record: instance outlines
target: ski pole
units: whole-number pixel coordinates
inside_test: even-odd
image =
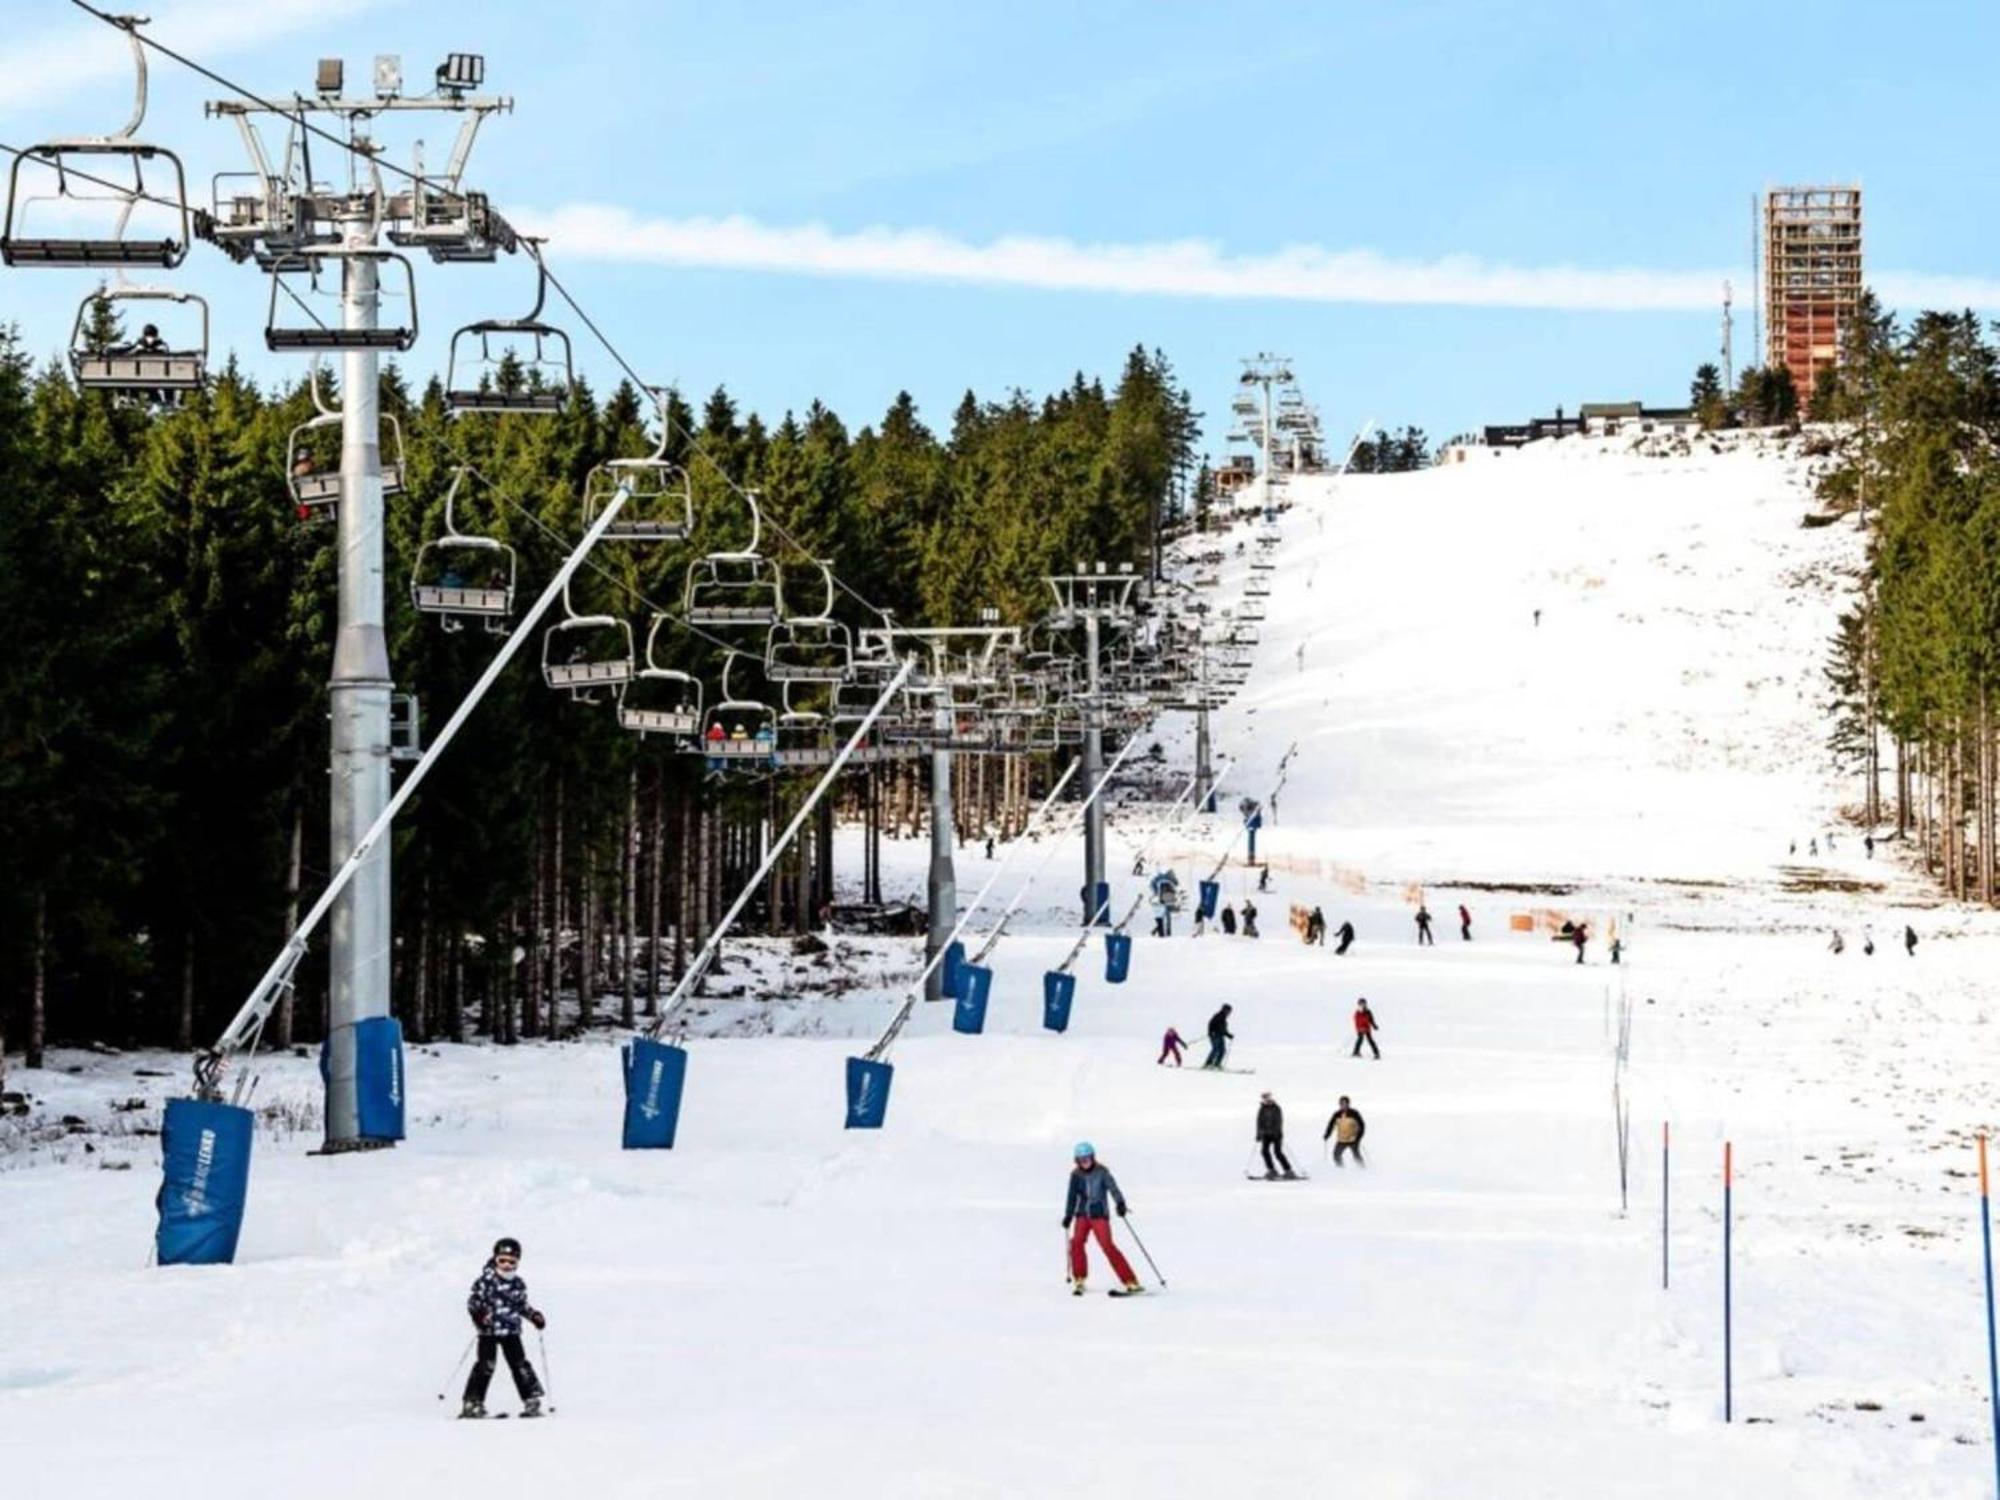
[[[544,1392],[549,1401],[550,1409],[553,1410],[552,1387],[552,1367],[547,1354],[545,1335],[541,1328],[537,1326],[538,1355],[541,1361]]]
[[[1146,1260],[1163,1289],[1168,1285],[1128,1214],[1125,1221],[1135,1243]]]
[[[477,1333],[470,1338],[448,1374],[446,1383],[448,1387],[470,1355],[477,1340]],[[437,1399],[443,1402],[446,1398],[446,1390],[440,1390],[437,1394]]]

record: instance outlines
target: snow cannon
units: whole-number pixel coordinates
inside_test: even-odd
[[[846,1065],[846,1107],[845,1129],[881,1129],[884,1123],[894,1069],[890,1063],[859,1057],[848,1057]]]
[[[941,966],[941,992],[944,997],[956,1000],[961,997],[961,977],[965,962],[965,947],[962,941],[954,940],[946,946]]]
[[[245,1209],[254,1127],[252,1111],[236,1105],[181,1096],[167,1101],[161,1132],[163,1179],[157,1196],[156,1258],[161,1265],[205,1265],[233,1263]]]
[[[1043,1022],[1044,1028],[1059,1034],[1067,1031],[1077,981],[1073,974],[1057,971],[1047,971],[1043,977],[1044,1008]]]
[[[1204,879],[1198,883],[1198,914],[1203,921],[1213,921],[1216,917],[1221,889],[1219,881]]]
[[[952,1022],[954,1032],[976,1036],[983,1031],[993,976],[992,969],[984,965],[966,963],[960,968],[960,985]]]
[[[1129,975],[1132,951],[1132,939],[1129,934],[1115,931],[1105,934],[1105,979],[1109,984],[1123,984]]]
[[[671,1149],[675,1143],[687,1067],[686,1050],[645,1036],[637,1036],[622,1049],[625,1097],[622,1139],[623,1149]]]
[[[352,1024],[357,1101],[357,1135],[365,1142],[391,1142],[405,1139],[404,1053],[400,1022],[392,1017],[371,1017]],[[322,1041],[319,1063],[322,1082],[329,1081],[331,1062],[331,1041]]]

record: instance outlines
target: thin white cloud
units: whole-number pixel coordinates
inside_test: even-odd
[[[1459,254],[1430,260],[1394,258],[1366,249],[1339,250],[1300,244],[1264,254],[1232,254],[1207,241],[1083,244],[1061,238],[1013,236],[977,243],[932,230],[872,228],[842,233],[818,224],[773,227],[748,218],[640,218],[616,206],[580,204],[518,218],[549,238],[557,257],[818,276],[942,282],[1165,297],[1611,311],[1705,311],[1716,307],[1725,277],[1743,286],[1749,279],[1741,269],[1678,271],[1509,266]],[[1890,275],[1879,279],[1884,300],[1896,306],[2000,306],[2000,282],[1971,278]]]
[[[75,18],[0,48],[0,114],[57,108],[78,88],[132,75],[127,40],[111,27],[67,6],[47,8]],[[384,0],[184,0],[151,11],[152,23],[141,32],[207,64],[380,6]],[[58,123],[64,134],[105,133],[118,127],[120,120],[74,122],[65,118]],[[149,55],[149,67],[156,71],[178,66],[155,53]]]

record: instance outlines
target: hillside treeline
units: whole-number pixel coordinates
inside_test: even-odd
[[[231,365],[180,409],[158,412],[78,390],[59,367],[37,372],[13,333],[0,333],[0,615],[9,625],[0,689],[0,1029],[36,1063],[46,1040],[198,1045],[231,1015],[340,856],[327,848],[327,681],[335,612],[334,525],[301,520],[287,490],[287,438],[315,409],[305,385],[265,392]],[[697,410],[670,396],[667,453],[691,474],[698,527],[689,545],[604,546],[575,586],[575,608],[631,619],[641,653],[653,605],[676,610],[691,557],[748,540],[750,489],[769,517],[763,539],[797,605],[817,609],[823,580],[811,557],[830,558],[846,586],[837,613],[854,627],[879,623],[854,596],[908,624],[974,622],[983,606],[1025,624],[1047,607],[1042,573],[1088,559],[1143,562],[1155,531],[1169,523],[1196,441],[1190,404],[1163,356],[1135,349],[1111,390],[1083,377],[1045,399],[964,400],[936,432],[906,395],[859,431],[819,404],[769,425],[718,390]],[[800,777],[711,779],[698,758],[619,730],[608,703],[580,704],[543,686],[531,641],[399,822],[395,854],[396,1008],[414,1037],[457,1036],[468,1025],[506,1039],[551,1030],[557,993],[615,997],[627,1018],[674,973],[758,860],[759,826],[797,806]],[[457,500],[457,525],[518,549],[520,613],[582,530],[582,485],[598,461],[650,453],[658,430],[651,398],[623,384],[601,400],[579,385],[558,416],[451,417],[436,383],[415,394],[390,370],[382,405],[401,424],[406,493],[388,503],[388,639],[398,691],[416,693],[433,728],[457,703],[499,643],[475,624],[451,633],[411,607],[408,575],[459,463],[476,467]],[[751,915],[762,931],[803,930],[832,894],[830,816],[772,876]],[[272,1039],[314,1040],[323,1024],[324,964],[316,951]],[[889,767],[857,778],[846,796],[876,830],[915,794],[884,779],[921,774]],[[715,679],[717,648],[673,630],[660,662]],[[1017,797],[1030,778],[1019,765],[966,772]]]

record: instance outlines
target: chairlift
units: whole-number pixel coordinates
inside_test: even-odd
[[[742,492],[751,517],[751,536],[742,549],[715,551],[691,562],[685,579],[684,612],[689,624],[716,627],[768,627],[785,617],[781,568],[757,551],[761,540],[761,515],[753,492]]]
[[[701,734],[703,726],[703,691],[699,680],[686,672],[659,666],[656,658],[663,630],[671,623],[671,616],[656,612],[649,630],[645,654],[645,665],[618,691],[618,718],[620,727],[642,735],[659,734],[691,739]]]
[[[616,687],[631,680],[634,670],[633,636],[629,622],[611,615],[580,615],[574,609],[566,582],[563,593],[564,618],[551,625],[544,634],[542,660],[544,680],[552,688],[567,691],[581,701],[595,701],[597,688]]]
[[[341,453],[343,413],[327,404],[319,384],[319,364],[314,362],[307,383],[317,414],[292,429],[287,442],[286,477],[296,512],[301,520],[332,519],[342,495]],[[394,457],[385,457],[379,466],[384,500],[404,494],[405,454],[400,424],[393,414],[383,412],[382,423],[389,440],[387,451]]]
[[[147,70],[145,52],[137,31],[143,17],[106,17],[127,33],[136,71],[134,111],[123,128],[109,136],[64,137],[33,145],[15,155],[10,171],[5,221],[0,227],[0,258],[7,266],[69,268],[152,266],[170,270],[182,263],[193,240],[193,227],[182,163],[173,152],[134,139],[147,110]],[[74,214],[100,211],[115,215],[107,234],[56,233]],[[133,235],[133,217],[143,204],[142,234]],[[55,205],[46,215],[33,213],[37,204]],[[129,186],[112,178],[129,171]]]
[[[317,245],[273,262],[270,269],[270,294],[265,335],[266,348],[274,352],[409,351],[418,337],[416,285],[410,260],[397,252],[371,246]],[[353,268],[372,267],[379,279],[381,267],[399,267],[408,310],[407,323],[353,329],[320,320],[286,279],[304,275],[316,292],[320,275],[328,259]],[[281,294],[314,320],[309,324],[287,324],[280,322]]]
[[[725,657],[718,701],[706,713],[700,744],[688,747],[690,751],[704,756],[710,769],[749,768],[774,763],[778,711],[768,703],[735,696],[731,686],[731,671],[742,654],[731,650]]]
[[[652,453],[644,458],[612,459],[594,467],[586,479],[584,494],[584,519],[586,527],[594,524],[602,508],[609,503],[621,485],[627,489],[627,500],[604,536],[605,540],[637,542],[678,541],[686,539],[694,529],[694,503],[691,477],[685,469],[664,457],[670,436],[665,400],[659,400],[660,435]]]
[[[541,320],[548,287],[548,275],[534,242],[528,241],[529,251],[536,261],[538,276],[536,302],[525,317],[478,321],[454,332],[449,348],[444,403],[452,412],[488,414],[514,413],[548,415],[561,411],[575,383],[571,344],[568,333]],[[510,356],[520,377],[503,386],[500,377]]]
[[[844,624],[829,619],[782,621],[771,627],[765,645],[764,670],[768,679],[782,683],[839,683],[853,674],[853,652],[850,632]]]
[[[412,567],[412,601],[417,611],[438,615],[445,631],[459,631],[465,618],[481,619],[489,633],[504,634],[511,614],[519,564],[515,548],[494,538],[461,532],[456,525],[455,500],[471,466],[460,464],[455,470],[444,501],[443,533],[420,547]]]
[[[198,294],[166,288],[136,286],[121,283],[102,288],[80,305],[72,334],[69,358],[79,388],[113,391],[160,405],[172,405],[205,385],[209,332],[209,306]],[[140,336],[107,348],[93,349],[88,342],[92,314],[99,301],[107,304],[164,302],[193,307],[198,316],[189,338],[163,338],[153,322],[144,322]]]
[[[782,711],[776,722],[775,764],[782,769],[808,769],[831,765],[838,753],[839,743],[827,711],[831,705],[832,692],[825,686],[793,681],[784,683],[781,692]],[[802,703],[801,694],[812,695]]]

